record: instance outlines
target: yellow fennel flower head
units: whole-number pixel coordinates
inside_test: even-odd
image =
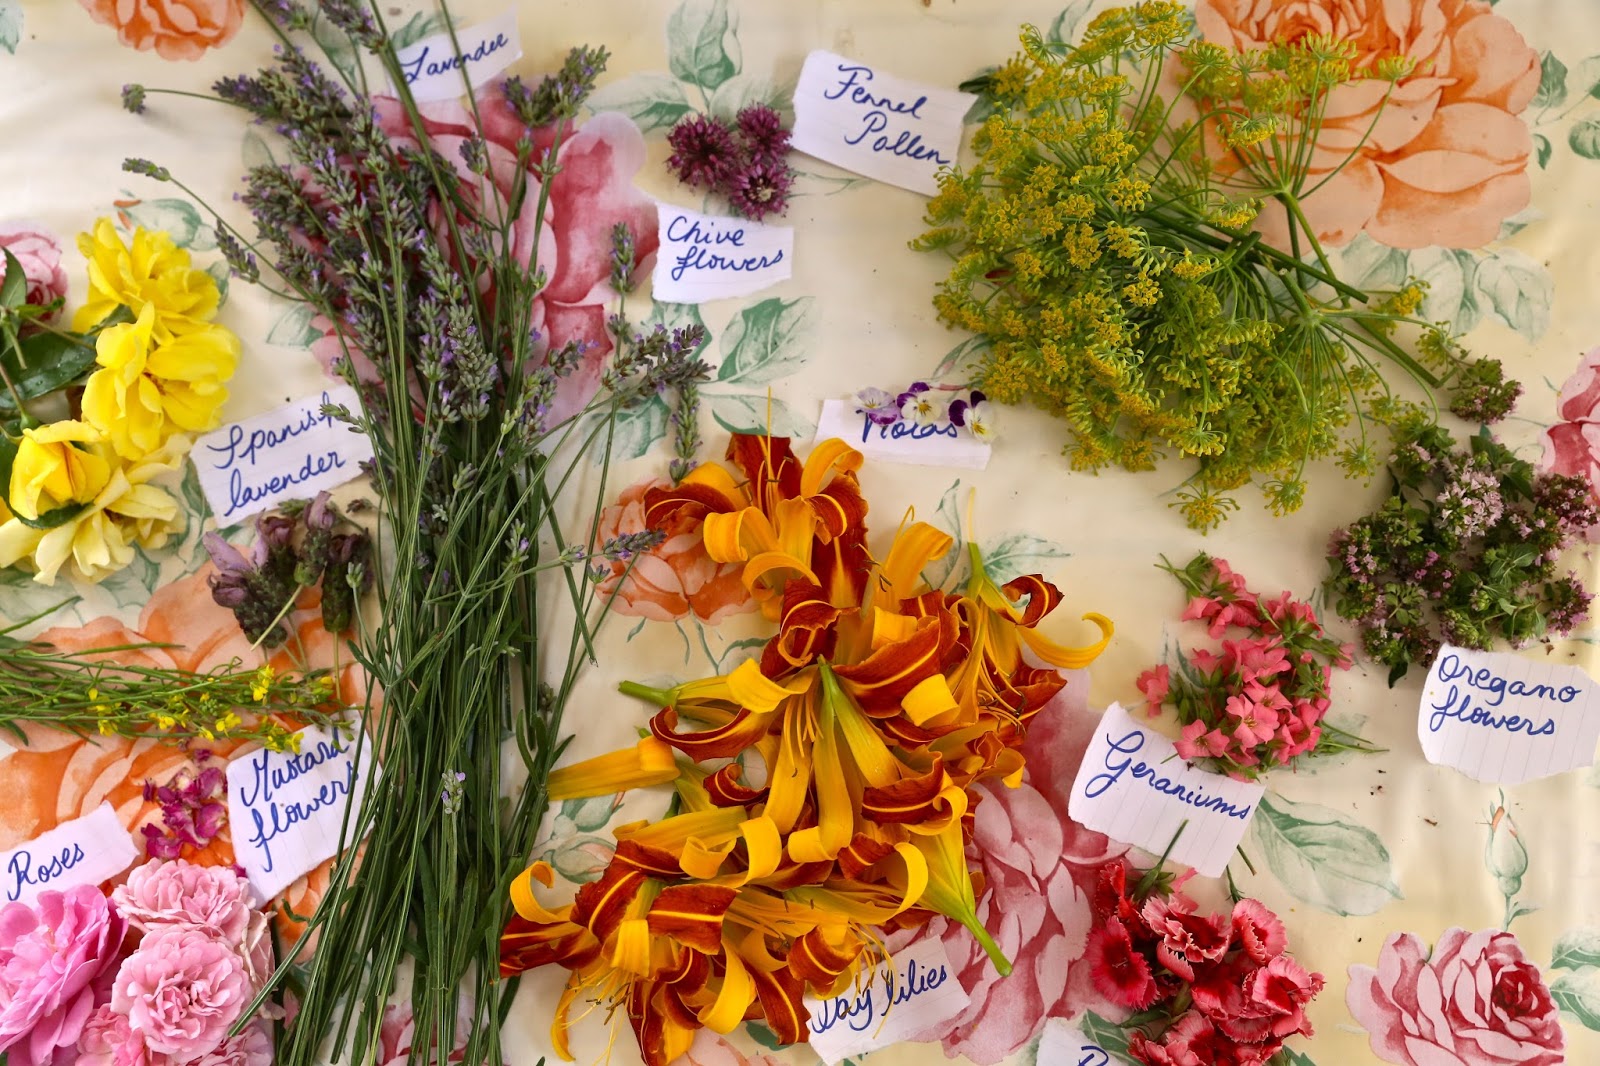
[[[87,302],[74,316],[73,328],[82,332],[96,325],[119,306],[126,306],[137,316],[147,304],[155,307],[155,336],[158,344],[212,320],[220,303],[216,282],[204,271],[192,268],[188,251],[178,248],[168,233],[136,228],[130,244],[125,244],[109,218],[101,218],[90,233],[79,234],[78,247],[87,260],[90,287]]]
[[[40,515],[67,505],[91,501],[105,487],[111,476],[111,464],[98,452],[83,446],[96,444],[102,440],[101,432],[85,422],[65,420],[39,427],[25,429],[13,463],[8,491],[12,509],[23,518],[36,521]]]

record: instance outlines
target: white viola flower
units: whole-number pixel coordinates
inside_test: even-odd
[[[936,403],[931,392],[921,392],[905,397],[900,410],[902,419],[916,424],[920,426],[936,424],[943,419],[944,411],[942,406]]]
[[[969,407],[965,415],[966,427],[975,440],[991,445],[997,436],[997,420],[995,416],[995,405],[987,403],[979,403]]]

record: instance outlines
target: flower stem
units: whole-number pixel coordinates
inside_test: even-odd
[[[624,695],[631,696],[664,707],[672,706],[675,702],[675,693],[670,690],[655,688],[631,681],[624,681],[618,684],[618,691]]]
[[[981,946],[1001,977],[1009,976],[1013,968],[1011,963],[982,924],[978,922],[975,915],[968,913],[958,919],[972,934]]]

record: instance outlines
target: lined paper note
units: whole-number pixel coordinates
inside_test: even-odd
[[[977,97],[969,94],[903,80],[856,61],[819,49],[808,54],[794,94],[795,123],[791,143],[795,149],[873,179],[931,196],[938,191],[936,176],[939,168],[957,162],[963,118]]]
[[[992,452],[991,446],[981,442],[947,421],[921,427],[910,422],[899,422],[891,426],[876,426],[864,415],[856,413],[844,400],[824,400],[815,439],[820,441],[838,437],[871,459],[894,463],[982,470],[987,466]]]
[[[66,822],[17,848],[0,854],[0,905],[16,902],[32,905],[43,890],[61,891],[82,884],[97,885],[123,872],[139,857],[139,848],[107,801],[86,816]]]
[[[808,1026],[812,1050],[829,1064],[897,1043],[934,1024],[954,1017],[966,1008],[970,999],[952,969],[941,939],[929,936],[896,952],[892,959],[862,971],[859,985],[825,1001],[807,997],[802,1000],[810,1015]]]
[[[794,235],[793,227],[765,225],[738,218],[708,215],[666,204],[657,204],[660,244],[652,277],[652,298],[660,302],[691,303],[750,295],[788,278],[792,275]]]
[[[1069,816],[1087,828],[1160,855],[1183,827],[1169,858],[1192,866],[1203,876],[1220,876],[1242,838],[1265,786],[1237,781],[1187,765],[1166,737],[1137,725],[1119,704],[1113,704],[1105,713],[1084,756],[1069,798]]]
[[[1502,784],[1516,784],[1592,765],[1600,735],[1600,687],[1578,667],[1545,663],[1516,654],[1477,651],[1444,645],[1430,669],[1419,707],[1418,734],[1425,757],[1434,764],[1452,767],[1477,780]]]
[[[467,93],[461,72],[464,67],[474,89],[502,72],[523,55],[515,6],[491,20],[457,31],[454,42],[449,32],[433,35],[396,52],[397,63],[414,98],[419,101],[452,100]]]
[[[1114,1066],[1108,1051],[1084,1035],[1076,1025],[1061,1018],[1052,1018],[1047,1021],[1041,1036],[1036,1059],[1037,1066]]]

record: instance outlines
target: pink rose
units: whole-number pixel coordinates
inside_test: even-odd
[[[107,1003],[99,1005],[90,1016],[78,1038],[76,1066],[147,1066],[149,1058],[142,1036],[131,1028],[127,1015],[117,1012]]]
[[[231,943],[239,943],[243,938],[254,913],[246,897],[248,886],[230,867],[198,865],[180,859],[171,861],[153,861],[136,868],[125,883],[114,889],[112,898],[120,912],[138,929],[149,931],[161,926],[180,925],[200,927]]]
[[[1308,187],[1327,182],[1301,204],[1321,241],[1342,246],[1364,229],[1375,241],[1397,248],[1479,247],[1497,238],[1501,222],[1529,204],[1531,133],[1521,117],[1540,82],[1540,59],[1513,25],[1482,0],[1197,0],[1194,17],[1204,38],[1229,47],[1258,48],[1275,39],[1296,40],[1317,32],[1355,45],[1354,69],[1369,73],[1386,56],[1413,59],[1415,69],[1393,86],[1376,77],[1344,84],[1330,92],[1318,147],[1310,161]],[[1261,227],[1268,240],[1282,240],[1286,234],[1281,208],[1262,213]],[[1371,128],[1371,135],[1346,165],[1349,148]]]
[[[269,1028],[260,1021],[251,1024],[235,1037],[228,1038],[214,1049],[191,1061],[190,1066],[270,1066],[273,1062],[273,1044]]]
[[[233,945],[207,932],[193,927],[162,926],[147,934],[137,950],[124,961],[113,986],[111,1008],[128,1015],[131,1025],[142,1033],[149,1049],[186,1063],[219,1047],[254,995],[245,964]]]
[[[988,792],[975,812],[976,860],[988,885],[977,915],[1014,966],[1011,976],[1000,978],[975,940],[962,926],[939,917],[929,923],[926,935],[940,937],[971,1001],[963,1013],[916,1035],[915,1040],[941,1040],[948,1056],[962,1055],[985,1066],[1003,1061],[1033,1040],[1050,1017],[1073,1018],[1086,1009],[1119,1017],[1126,1011],[1109,1004],[1094,987],[1085,953],[1092,924],[1091,899],[1100,866],[1125,848],[1072,822],[1066,812],[1071,785],[1098,719],[1087,709],[1087,671],[1070,672],[1066,686],[1031,720],[1023,750],[1027,763],[1024,783],[1013,789],[986,782],[977,786]],[[895,950],[905,941],[890,941]]]
[[[82,885],[63,892],[42,891],[34,907],[17,901],[0,910],[0,1051],[8,1052],[10,1066],[28,1066],[51,1061],[57,1048],[75,1044],[95,1005],[91,984],[115,958],[127,927],[95,885]]]
[[[1371,1049],[1383,1061],[1404,1066],[1434,1066],[1444,1062],[1468,1066],[1554,1066],[1566,1060],[1558,1010],[1537,968],[1526,958],[1513,934],[1492,929],[1475,933],[1453,927],[1441,935],[1430,957],[1422,941],[1412,933],[1393,933],[1382,946],[1376,968],[1352,965],[1346,1003],[1358,1023],[1368,1030]]]
[[[65,297],[68,287],[67,276],[60,264],[61,248],[58,240],[50,233],[36,224],[22,222],[0,223],[0,248],[8,250],[18,259],[27,280],[27,302],[36,305],[46,305],[56,299]],[[0,254],[0,279],[4,278],[6,267],[5,257]]]
[[[1582,478],[1589,484],[1592,498],[1600,504],[1600,346],[1584,355],[1575,371],[1564,384],[1558,398],[1558,413],[1565,420],[1545,430],[1545,445],[1541,465],[1544,469],[1564,475]],[[1587,540],[1600,542],[1600,524],[1588,529]]]

